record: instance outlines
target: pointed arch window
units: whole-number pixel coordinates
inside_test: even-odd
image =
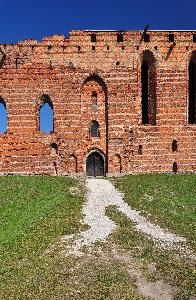
[[[41,96],[41,104],[39,110],[39,129],[44,133],[48,134],[53,132],[54,130],[54,111],[53,104],[49,96],[45,94]]]
[[[90,136],[93,137],[100,137],[100,130],[99,125],[97,121],[92,121],[90,129]]]
[[[189,64],[189,99],[188,116],[188,120],[189,124],[196,124],[196,51],[194,51],[191,56]]]
[[[4,100],[0,97],[0,133],[6,133],[7,131],[7,113],[6,104]]]
[[[144,51],[142,60],[141,71],[141,76],[142,98],[141,105],[142,107],[142,124],[147,124],[156,125],[156,61],[153,54],[149,51]]]

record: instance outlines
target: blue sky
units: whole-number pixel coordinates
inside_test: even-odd
[[[0,0],[1,18],[0,43],[12,43],[29,38],[35,38],[40,40],[45,36],[53,34],[63,34],[67,36],[69,31],[75,29],[107,29],[126,30],[143,29],[148,23],[151,29],[196,29],[196,0],[190,0],[186,1],[182,0],[175,1],[169,0],[160,1],[156,0],[136,0],[132,1],[124,0],[119,1],[111,0],[76,0],[9,0]],[[2,116],[0,107],[0,131],[3,131],[2,126],[5,126],[5,117]],[[47,106],[45,110],[47,113]]]
[[[50,35],[55,33],[67,35],[70,30],[75,29],[120,29],[124,30],[135,29],[143,29],[146,24],[150,24],[150,29],[196,29],[196,19],[195,15],[196,9],[196,0],[190,0],[186,1],[178,0],[167,0],[163,1],[153,0],[136,0],[132,1],[124,0],[119,1],[111,0],[76,0],[23,0],[0,0],[1,18],[1,26],[0,43],[10,43],[27,38],[35,38],[39,40],[44,36]]]

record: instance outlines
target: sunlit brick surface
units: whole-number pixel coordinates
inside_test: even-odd
[[[106,173],[120,173],[173,172],[173,162],[177,162],[177,172],[196,172],[196,124],[188,124],[188,68],[191,55],[196,48],[196,43],[193,43],[193,32],[173,32],[175,43],[169,41],[167,31],[149,31],[150,42],[143,42],[141,31],[123,32],[124,42],[117,42],[117,31],[102,31],[96,32],[96,42],[91,42],[91,31],[72,31],[68,39],[61,35],[56,35],[44,38],[41,42],[29,39],[12,45],[0,45],[1,50],[0,55],[1,66],[0,71],[0,95],[6,104],[8,117],[8,132],[0,135],[0,174],[54,174],[85,173],[86,167],[86,159],[91,151],[98,151],[104,156]],[[153,55],[156,61],[156,125],[142,124],[141,101],[141,73],[142,55],[145,50],[149,50]],[[39,132],[39,108],[43,94],[48,95],[53,103],[54,109],[54,133],[46,134]],[[100,138],[91,138],[89,134],[90,125],[94,119],[100,124]],[[92,92],[97,92],[97,109],[92,108]],[[177,140],[177,151],[172,151],[172,141]],[[52,143],[57,144],[58,149],[57,153],[50,148]]]

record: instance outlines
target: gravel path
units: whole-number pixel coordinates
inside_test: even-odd
[[[186,239],[170,233],[163,230],[160,226],[152,224],[143,217],[135,210],[131,209],[131,208],[128,204],[124,202],[122,194],[116,190],[114,186],[107,180],[103,179],[87,179],[86,185],[87,187],[87,201],[83,208],[84,219],[80,222],[83,224],[87,224],[90,228],[85,231],[81,232],[76,240],[73,236],[69,237],[65,236],[62,240],[66,240],[70,238],[74,238],[73,246],[70,246],[70,250],[68,254],[80,255],[82,251],[80,251],[83,246],[90,246],[97,241],[102,241],[106,239],[112,232],[117,226],[116,224],[105,215],[105,208],[112,205],[116,206],[119,211],[126,215],[129,220],[133,221],[137,230],[145,234],[163,247],[167,246],[171,246],[176,243],[181,242],[185,242]]]

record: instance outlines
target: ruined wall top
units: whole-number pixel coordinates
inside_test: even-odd
[[[61,35],[55,35],[44,37],[40,42],[35,39],[28,39],[11,44],[0,44],[0,59],[2,68],[8,68],[33,67],[39,64],[56,67],[57,66],[78,67],[88,69],[96,65],[96,68],[103,69],[109,69],[113,67],[114,63],[121,66],[128,66],[133,65],[133,58],[139,59],[139,55],[146,49],[150,50],[154,55],[157,61],[161,62],[164,67],[164,60],[169,65],[168,56],[172,62],[179,60],[185,65],[188,57],[190,56],[196,45],[196,30],[189,31],[179,30],[174,31],[170,30],[127,31],[103,30],[72,30],[68,37]]]

